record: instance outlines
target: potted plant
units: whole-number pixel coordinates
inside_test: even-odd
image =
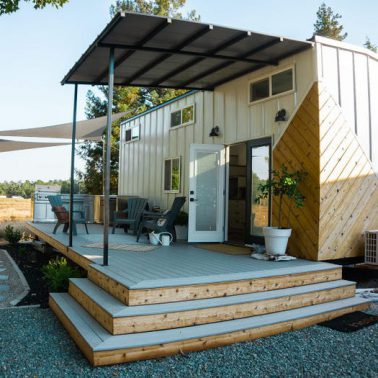
[[[185,211],[180,211],[176,218],[175,223],[175,227],[177,240],[187,240],[188,238],[188,226],[187,228],[188,222],[188,215]]]
[[[307,173],[303,171],[299,171],[289,172],[287,168],[283,163],[279,171],[274,170],[270,179],[269,179],[264,183],[258,185],[258,189],[260,193],[256,198],[256,202],[269,197],[270,194],[278,197],[278,223],[277,227],[264,227],[263,230],[265,241],[266,253],[273,255],[285,255],[288,241],[292,231],[290,227],[290,218],[293,206],[297,208],[303,207],[305,198],[298,188],[300,184],[303,180]],[[284,197],[288,198],[288,206],[289,208],[286,221],[288,227],[283,227],[282,212],[282,206]]]

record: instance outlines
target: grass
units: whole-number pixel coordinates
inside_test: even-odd
[[[31,204],[31,199],[7,198],[0,198],[0,222],[11,221],[11,222],[18,221],[26,221],[31,220],[32,215]]]

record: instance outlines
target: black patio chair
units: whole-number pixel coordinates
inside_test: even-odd
[[[172,233],[173,241],[176,241],[176,236],[175,225],[174,225],[176,218],[184,204],[186,200],[186,197],[176,197],[170,209],[162,213],[150,212],[143,212],[143,216],[138,229],[137,238],[137,243],[144,228],[151,232],[153,231],[157,233],[166,232]]]
[[[124,225],[124,231],[127,232],[129,227],[132,226],[134,235],[136,235],[142,216],[143,211],[147,208],[148,204],[148,200],[144,198],[140,198],[136,197],[137,198],[129,198],[127,203],[127,207],[125,210],[119,211],[114,212],[113,226],[112,233],[113,235],[115,232],[115,228],[119,225]]]

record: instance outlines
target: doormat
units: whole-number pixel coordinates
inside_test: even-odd
[[[139,245],[135,244],[120,244],[110,243],[109,245],[109,249],[114,250],[122,251],[137,252],[148,252],[153,250],[157,248],[159,248],[159,246],[148,245],[142,244]],[[81,247],[102,249],[103,248],[103,244],[104,243],[100,242],[98,243],[94,243],[83,245]]]
[[[204,249],[210,251],[218,252],[233,255],[250,255],[251,251],[249,247],[237,246],[228,244],[216,243],[211,243],[207,244],[198,244],[194,246],[201,249]]]
[[[337,331],[344,332],[348,333],[357,331],[364,328],[378,323],[378,316],[367,314],[363,312],[357,311],[322,323],[317,324]]]

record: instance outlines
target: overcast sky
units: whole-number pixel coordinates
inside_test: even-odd
[[[34,10],[29,3],[22,4],[20,11],[15,14],[0,16],[0,33],[1,37],[0,52],[0,130],[44,126],[61,123],[70,122],[72,118],[73,86],[61,86],[60,81],[67,72],[110,20],[109,12],[110,0],[72,0],[60,10],[49,8],[39,11]],[[187,0],[187,10],[196,9],[200,15],[203,22],[222,25],[299,39],[306,39],[311,37],[317,10],[322,1],[274,0]],[[64,179],[69,177],[70,147],[59,147],[18,152],[0,153],[0,181],[9,180]],[[378,0],[335,0],[325,2],[343,16],[342,22],[348,34],[347,42],[362,45],[367,35],[378,45],[378,31],[376,17],[378,13]],[[78,119],[84,119],[85,97],[88,86],[80,86],[79,90]]]

